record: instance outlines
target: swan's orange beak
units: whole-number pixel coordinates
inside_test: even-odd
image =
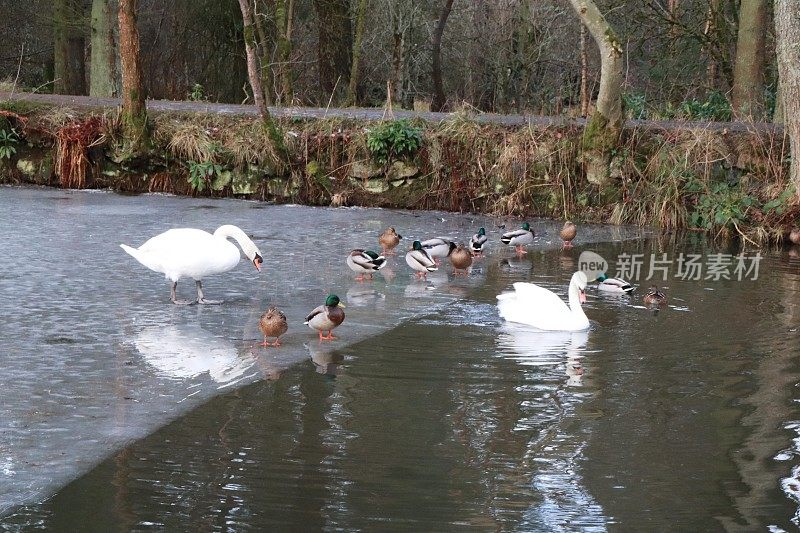
[[[260,272],[261,270],[261,265],[263,264],[263,260],[261,256],[257,254],[253,260],[253,263],[256,269]]]
[[[580,290],[579,293],[579,300],[581,304],[586,303],[586,294],[584,290]]]

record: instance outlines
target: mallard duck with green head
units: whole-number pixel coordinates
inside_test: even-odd
[[[534,243],[535,232],[531,228],[528,222],[524,222],[520,229],[507,232],[501,236],[501,242],[515,246],[516,253],[520,255],[527,253],[524,246]]]
[[[406,261],[409,266],[416,271],[417,278],[426,278],[428,273],[437,270],[437,266],[426,250],[422,246],[421,241],[413,241],[412,248],[406,255]]]
[[[259,322],[259,327],[264,336],[263,346],[280,346],[279,337],[285,333],[288,329],[287,319],[284,313],[280,311],[277,307],[271,305],[261,316]],[[267,340],[273,336],[275,341],[272,345]]]
[[[609,277],[604,273],[599,275],[596,279],[598,283],[598,290],[611,293],[626,294],[631,292],[635,289],[631,284],[621,279]]]
[[[355,249],[347,256],[346,261],[349,268],[360,275],[355,278],[357,282],[365,280],[365,275],[369,275],[369,280],[373,279],[373,274],[382,268],[386,265],[386,261],[385,257],[369,250]]]
[[[345,319],[344,306],[337,295],[331,294],[326,299],[325,303],[315,308],[306,318],[304,324],[318,331],[320,340],[332,340],[336,338],[332,334],[332,330],[339,326]],[[323,332],[327,332],[327,335],[323,336]]]
[[[421,242],[421,246],[435,262],[437,266],[440,264],[440,260],[449,256],[456,249],[456,243],[446,238],[438,237],[422,241]]]
[[[485,232],[485,228],[481,227],[476,234],[471,237],[469,245],[470,250],[473,256],[481,256],[483,253],[483,248],[486,243],[488,239]]]

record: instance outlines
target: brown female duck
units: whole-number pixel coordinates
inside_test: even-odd
[[[279,337],[288,330],[288,326],[286,316],[276,306],[270,306],[261,316],[259,322],[259,327],[264,336],[263,346],[280,346]],[[267,339],[270,337],[276,338],[274,344],[270,344]]]

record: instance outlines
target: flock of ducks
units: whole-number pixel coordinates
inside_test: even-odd
[[[229,239],[236,241],[244,254],[259,272],[264,259],[259,249],[241,228],[231,225],[222,225],[212,234],[202,230],[191,228],[172,229],[151,238],[137,249],[121,243],[121,248],[147,268],[163,274],[172,282],[170,296],[172,302],[179,305],[197,304],[218,304],[222,301],[206,299],[202,289],[202,278],[232,270],[240,261],[240,251]],[[580,305],[586,301],[585,291],[589,281],[585,273],[579,270],[571,278],[568,293],[569,306],[552,291],[531,283],[519,282],[513,284],[514,291],[497,295],[499,315],[504,319],[551,331],[577,331],[589,328],[589,322]],[[485,228],[481,228],[470,238],[467,246],[443,237],[414,241],[405,256],[406,263],[415,272],[418,279],[427,279],[427,274],[438,269],[445,258],[449,259],[456,275],[466,275],[475,258],[481,257],[488,239]],[[387,265],[386,256],[395,255],[402,236],[391,226],[378,237],[382,252],[354,248],[346,257],[346,264],[357,276],[356,281],[372,280],[374,273]],[[344,306],[337,295],[331,294],[305,317],[304,324],[317,331],[320,341],[336,339],[331,332],[345,320]],[[280,346],[280,338],[288,329],[287,317],[277,307],[272,306],[260,317],[259,326],[264,336],[263,346]],[[527,253],[525,247],[534,242],[535,232],[526,221],[517,229],[503,233],[499,241],[515,247],[518,256]],[[621,279],[607,277],[603,274],[596,279],[600,291],[626,294],[635,290],[632,285]],[[197,299],[193,301],[177,299],[177,282],[184,277],[192,277],[196,282]],[[668,298],[656,287],[651,287],[642,300],[649,306],[665,306]],[[577,225],[567,220],[560,232],[564,248],[570,247],[577,234]]]

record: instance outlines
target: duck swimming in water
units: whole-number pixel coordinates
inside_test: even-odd
[[[649,306],[663,306],[667,304],[668,298],[665,293],[661,292],[657,286],[651,286],[646,293],[643,298],[644,303]]]
[[[602,274],[595,279],[598,283],[598,290],[611,293],[627,294],[634,290],[634,286],[627,282],[621,279],[608,277],[604,274]]]

